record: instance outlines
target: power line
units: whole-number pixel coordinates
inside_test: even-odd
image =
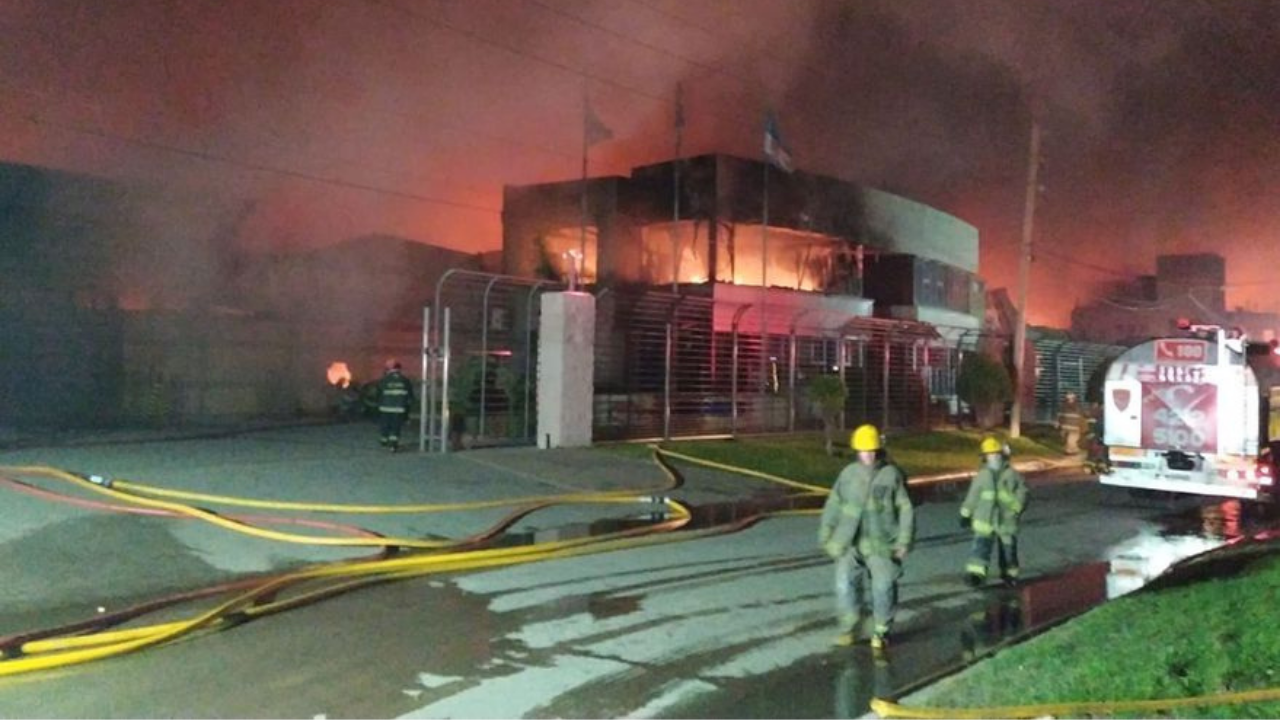
[[[691,27],[711,37],[726,37],[721,31],[690,21],[686,17],[676,14],[643,0],[628,0],[632,3],[672,20],[680,27]],[[750,51],[760,53],[780,62],[791,62],[791,60],[773,51],[775,35],[761,40],[745,39],[741,36],[729,39],[735,42],[743,42]],[[815,71],[824,76],[829,77],[833,76],[834,72],[830,63],[824,64],[811,63],[805,62],[796,67],[800,71]],[[732,5],[726,5],[726,10],[732,12]],[[732,13],[741,17],[741,13]]]
[[[1136,277],[1134,273],[1124,271],[1079,260],[1060,253],[1044,249],[1042,246],[1036,250],[1035,254],[1050,257],[1056,260],[1098,272],[1123,278],[1131,278]]]
[[[760,97],[761,93],[751,91],[748,87],[754,83],[750,78],[721,67],[709,64],[691,57],[671,51],[627,34],[619,32],[600,24],[589,21],[582,17],[554,7],[539,0],[526,0],[527,3],[540,8],[547,12],[566,18],[581,25],[607,34],[616,38],[654,52],[703,69],[710,72],[721,74],[739,81],[755,96]]]
[[[481,206],[443,198],[424,195],[310,174],[301,171],[239,160],[205,151],[190,149],[111,133],[101,130],[40,119],[29,113],[18,114],[10,113],[25,121],[40,127],[56,128],[61,130],[200,160],[255,172],[272,174],[381,195],[453,207],[469,211],[500,215],[502,209]]]
[[[451,24],[436,17],[426,15],[398,4],[390,0],[357,0],[363,3],[380,7],[393,12],[408,16],[423,23],[455,33],[480,44],[496,48],[514,55],[539,62],[561,70],[575,76],[588,78],[635,95],[664,104],[670,104],[671,100],[593,72],[585,68],[576,68],[567,64],[521,50],[512,46],[483,36],[476,32]]]
[[[1041,249],[1036,254],[1048,256],[1056,260],[1087,269],[1125,279],[1136,279],[1144,275],[1151,276],[1151,273],[1142,273],[1119,270],[1079,260],[1053,251]],[[1214,283],[1187,283],[1174,280],[1168,280],[1172,284],[1197,289],[1228,290],[1234,288],[1280,285],[1280,281],[1274,280],[1250,280],[1234,282]]]
[[[464,37],[476,43],[498,49],[515,56],[534,61],[557,69],[576,77],[585,78],[661,105],[665,108],[674,109],[674,98],[669,94],[656,94],[639,87],[627,84],[585,67],[579,68],[541,55],[528,52],[519,48],[484,36],[476,32],[409,8],[390,0],[353,0],[367,4],[381,7],[389,11],[405,15],[423,23]],[[725,112],[713,107],[706,113],[732,124],[739,124],[743,118],[741,114]],[[632,38],[632,42],[641,42]]]

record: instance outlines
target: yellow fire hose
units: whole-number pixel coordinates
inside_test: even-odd
[[[979,708],[945,708],[904,706],[894,702],[878,698],[871,700],[871,710],[882,718],[915,718],[920,720],[1000,718],[1073,717],[1107,715],[1130,712],[1153,713],[1182,708],[1193,708],[1280,700],[1280,688],[1267,688],[1255,690],[1223,693],[1190,697],[1148,700],[1066,702],[1015,706],[998,706]]]
[[[830,493],[830,488],[801,482],[751,469],[733,466],[692,456],[663,448],[655,448],[661,455],[679,459],[689,463],[764,480],[789,487],[804,490],[810,493],[826,495]]]
[[[117,499],[201,519],[224,528],[265,538],[325,545],[398,545],[437,552],[357,562],[321,565],[284,575],[240,594],[191,619],[138,627],[32,640],[20,646],[20,657],[0,660],[0,676],[16,674],[87,662],[133,651],[172,640],[208,628],[274,613],[368,584],[444,572],[452,572],[571,557],[667,542],[690,540],[726,531],[722,528],[659,535],[685,526],[692,515],[684,505],[668,498],[657,498],[670,512],[672,518],[659,524],[594,536],[513,547],[449,552],[442,551],[447,542],[392,538],[327,538],[280,533],[251,527],[198,508],[123,492],[54,468],[37,466],[0,468],[4,472],[51,477]],[[618,504],[655,501],[652,496],[637,496],[635,489],[602,493],[580,493],[468,504],[458,503],[430,505],[437,511],[538,502],[551,505],[554,501]],[[261,602],[296,585],[319,582],[321,586],[292,597]],[[676,487],[681,482],[678,474],[656,447],[653,458]],[[399,506],[329,506],[334,512],[347,512],[353,507],[403,512]],[[228,504],[276,507],[260,500]],[[318,504],[294,503],[313,508]],[[208,501],[217,496],[201,496]]]
[[[475,570],[695,539],[726,531],[719,527],[674,534],[640,534],[679,529],[689,521],[690,511],[677,501],[662,498],[674,518],[658,525],[589,537],[504,548],[421,554],[351,563],[321,565],[286,574],[240,594],[191,619],[139,627],[36,640],[21,645],[22,657],[0,660],[0,677],[104,659],[166,642],[204,630],[276,613],[366,585],[439,573]],[[165,497],[245,507],[354,513],[430,513],[527,504],[541,506],[565,503],[628,504],[653,498],[636,496],[636,490],[583,493],[467,503],[404,505],[351,505],[268,501],[169,490],[126,481],[114,481],[115,490],[51,467],[0,468],[4,471],[49,476],[129,502],[191,516],[225,528],[270,539],[326,545],[392,545],[440,551],[450,542],[384,538],[326,538],[268,531],[228,520],[208,511],[152,498]],[[1126,712],[1154,713],[1173,709],[1280,700],[1280,687],[1160,700],[1092,701],[970,708],[909,707],[880,697],[871,700],[871,709],[883,718],[974,718],[1102,715]],[[678,483],[676,471],[663,460],[665,456],[708,467],[766,480],[813,494],[827,494],[830,489],[654,447],[654,460],[672,480]],[[282,591],[306,583],[320,583],[318,587],[293,596],[264,602]],[[778,510],[769,516],[812,514],[819,510]]]
[[[496,500],[430,504],[370,505],[275,501],[175,490],[117,479],[112,482],[112,487],[131,494],[167,498],[232,506],[266,509],[358,514],[420,514],[462,511],[532,504],[555,503],[595,502],[603,498],[624,497],[631,501],[637,494],[651,491],[630,489],[624,490],[522,497]]]
[[[66,638],[54,638],[32,641],[22,646],[23,657],[0,661],[0,676],[22,673],[87,662],[129,652],[168,641],[216,624],[236,613],[247,618],[298,606],[304,598],[294,598],[248,608],[259,597],[273,594],[302,581],[338,578],[354,586],[393,579],[401,579],[442,572],[469,570],[561,558],[635,547],[650,543],[629,536],[637,533],[637,528],[600,536],[548,542],[527,546],[437,554],[415,555],[341,565],[316,566],[283,576],[237,596],[189,620]],[[690,516],[687,508],[675,501],[667,500],[675,518],[659,525],[664,530],[676,529],[686,524]],[[708,533],[702,532],[686,535],[657,536],[666,541],[692,539]],[[315,592],[332,595],[336,590],[330,586]]]
[[[415,538],[371,537],[330,537],[282,532],[248,525],[201,508],[137,495],[117,489],[115,481],[108,485],[96,483],[69,472],[45,466],[1,467],[0,472],[48,477],[64,481],[86,490],[121,501],[195,518],[229,530],[265,539],[301,544],[345,547],[350,546],[396,547],[430,550],[446,548],[457,544],[452,540],[426,540]],[[418,512],[441,512],[527,504],[541,506],[575,504],[632,504],[651,501],[651,496],[638,496],[635,490],[595,493],[584,493],[493,501],[481,501],[473,504],[457,503],[442,505],[403,506],[419,508]],[[304,503],[276,503],[207,495],[189,494],[175,491],[163,493],[170,496],[198,496],[206,500],[248,507],[322,511],[327,512],[406,512],[399,506],[351,506]],[[352,511],[347,508],[363,508]]]

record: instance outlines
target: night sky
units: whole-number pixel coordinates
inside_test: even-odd
[[[359,235],[385,232],[457,249],[490,250],[501,245],[501,186],[578,177],[584,91],[615,137],[591,151],[592,175],[670,158],[676,84],[685,86],[685,152],[760,156],[763,113],[775,108],[784,138],[800,168],[868,184],[934,205],[977,226],[982,234],[981,272],[991,287],[1014,286],[1031,116],[1039,117],[1045,131],[1030,314],[1032,322],[1065,325],[1072,304],[1131,272],[1152,272],[1157,252],[1221,251],[1228,259],[1228,304],[1277,311],[1272,274],[1280,249],[1280,3],[1243,0],[720,0],[0,0],[0,158],[181,188],[239,218],[232,242],[241,250],[277,252],[326,245]]]

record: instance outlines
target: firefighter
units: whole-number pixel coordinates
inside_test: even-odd
[[[1027,489],[1023,476],[1011,467],[1008,459],[1009,449],[995,437],[988,436],[981,441],[982,466],[974,477],[960,509],[960,524],[962,528],[971,529],[974,535],[971,552],[965,568],[968,583],[975,587],[984,583],[987,577],[987,567],[993,544],[998,544],[998,562],[1002,580],[1009,586],[1017,583],[1020,571],[1017,550],[1018,521],[1026,505]]]
[[[394,453],[399,451],[400,433],[414,402],[413,386],[411,381],[402,374],[400,361],[391,359],[386,362],[384,375],[377,384],[377,395],[380,430],[380,444]]]
[[[873,425],[862,425],[851,434],[850,443],[858,458],[841,471],[824,506],[818,534],[819,544],[835,562],[835,604],[839,632],[834,641],[839,646],[852,645],[860,614],[862,593],[869,574],[874,625],[870,639],[873,650],[884,650],[894,617],[897,595],[897,582],[913,536],[914,510],[906,489],[905,477],[899,468],[885,460],[880,432]]]
[[[1076,454],[1080,452],[1079,442],[1086,429],[1086,417],[1078,402],[1076,393],[1068,392],[1065,396],[1065,401],[1058,417],[1058,425],[1064,441],[1065,452],[1069,454]]]

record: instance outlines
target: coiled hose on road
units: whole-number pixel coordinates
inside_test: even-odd
[[[591,554],[701,538],[741,530],[767,515],[762,512],[724,525],[675,533],[690,522],[690,511],[679,502],[652,494],[680,488],[684,479],[660,450],[654,447],[653,458],[668,479],[661,488],[527,497],[503,500],[423,505],[344,505],[270,501],[183,492],[123,481],[90,480],[56,468],[37,466],[0,468],[0,475],[38,476],[61,481],[122,503],[209,523],[225,529],[277,541],[333,546],[365,546],[413,549],[414,554],[322,564],[265,578],[257,578],[175,596],[172,602],[152,602],[110,616],[49,630],[29,632],[1,639],[0,677],[94,661],[138,650],[199,632],[232,625],[299,606],[368,585],[438,573],[466,571]],[[488,530],[463,540],[428,540],[374,536],[366,532],[342,537],[323,537],[274,531],[235,518],[159,497],[175,498],[243,507],[351,513],[443,512],[507,506],[520,506]],[[497,536],[518,519],[543,508],[567,504],[652,504],[656,498],[665,506],[671,518],[659,523],[594,536],[511,547],[475,547]],[[212,596],[231,590],[239,593],[191,619],[120,629],[105,629],[156,609],[187,600]],[[756,473],[758,477],[817,493],[826,489]],[[701,464],[705,461],[672,454]]]

